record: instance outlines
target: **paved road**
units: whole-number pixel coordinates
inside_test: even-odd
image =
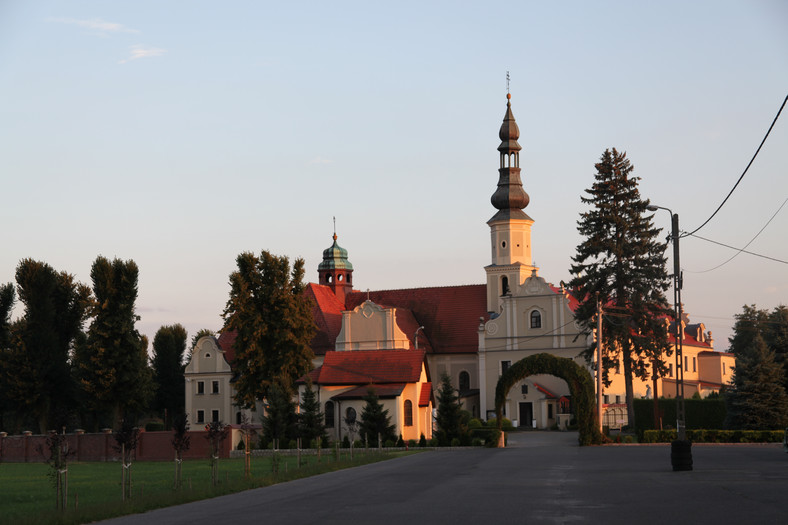
[[[549,524],[601,523],[644,524],[684,523],[701,524],[748,523],[788,523],[788,457],[779,446],[756,445],[714,446],[693,446],[695,470],[688,472],[672,472],[669,446],[633,446],[577,447],[575,433],[527,432],[511,435],[509,448],[429,452],[208,500],[113,520],[105,523],[120,524],[181,523],[186,524],[246,523],[287,524],[396,524],[487,523],[491,522]]]

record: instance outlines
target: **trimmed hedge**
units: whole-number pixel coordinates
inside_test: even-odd
[[[686,434],[689,441],[696,443],[780,443],[783,441],[784,431],[780,430],[719,430],[697,429],[687,429]],[[669,430],[644,430],[642,442],[649,443],[668,443],[677,439],[677,434],[675,429]]]
[[[581,446],[600,444],[603,440],[603,436],[599,430],[595,408],[594,387],[590,373],[571,359],[558,357],[545,353],[539,353],[520,360],[513,364],[498,380],[495,398],[496,417],[502,425],[502,413],[507,394],[515,383],[528,376],[538,374],[548,374],[561,378],[568,384],[571,394],[578,426],[579,435],[578,439]]]
[[[685,399],[685,423],[687,429],[708,429],[723,428],[726,415],[726,407],[724,397],[708,399]],[[655,430],[653,413],[654,399],[634,399],[635,425],[639,439],[643,439],[643,433],[648,430]],[[663,427],[676,426],[676,401],[672,398],[659,398],[658,403]]]

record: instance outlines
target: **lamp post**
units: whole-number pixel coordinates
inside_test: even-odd
[[[677,340],[676,349],[676,388],[677,440],[672,443],[671,459],[674,471],[683,470],[692,470],[691,444],[686,438],[684,391],[683,336],[683,306],[681,300],[682,278],[680,266],[679,237],[679,215],[675,214],[668,208],[649,204],[646,209],[653,211],[660,209],[667,211],[671,214],[674,269],[673,275],[674,279],[674,308],[676,320],[676,329],[675,336]]]
[[[419,348],[418,337],[419,331],[420,331],[424,330],[425,326],[419,326],[414,333],[414,339],[415,349],[418,350]]]

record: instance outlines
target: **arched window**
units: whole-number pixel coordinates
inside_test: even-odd
[[[236,411],[236,424],[238,425],[242,424],[242,414],[239,410],[237,413]]]
[[[413,426],[413,406],[411,400],[406,400],[404,403],[404,426]]]
[[[328,428],[334,428],[334,421],[335,417],[334,404],[331,400],[325,403],[325,407],[324,411],[325,415],[325,426]]]
[[[507,295],[509,292],[509,288],[508,277],[504,275],[501,279],[501,295]]]
[[[459,375],[459,391],[464,392],[470,390],[470,374],[466,371],[461,371]]]
[[[346,414],[345,418],[348,423],[354,423],[356,420],[357,415],[355,409],[349,406],[346,410]]]
[[[542,324],[541,313],[535,310],[530,313],[530,326],[532,329],[537,328],[541,328]]]

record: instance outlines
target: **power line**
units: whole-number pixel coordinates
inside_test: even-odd
[[[691,232],[682,234],[681,237],[692,235],[705,226],[720,210],[730,197],[741,181],[747,172],[757,156],[777,121],[783,109],[788,101],[788,96],[787,94],[771,125],[752,158],[735,184],[728,194],[719,206],[706,221],[697,228]]]
[[[722,263],[712,268],[706,270],[700,271],[689,271],[689,273],[706,273],[717,269],[723,266],[732,260],[744,251],[766,228],[770,224],[774,218],[788,202],[788,198],[786,198],[782,204],[778,209],[767,222],[749,242],[745,246],[732,256],[728,259]]]
[[[752,252],[742,249],[737,248],[726,244],[702,237],[698,235],[694,234],[689,234],[696,238],[715,244],[728,248],[752,255],[770,260],[784,264],[788,264],[788,261],[783,260]]]

